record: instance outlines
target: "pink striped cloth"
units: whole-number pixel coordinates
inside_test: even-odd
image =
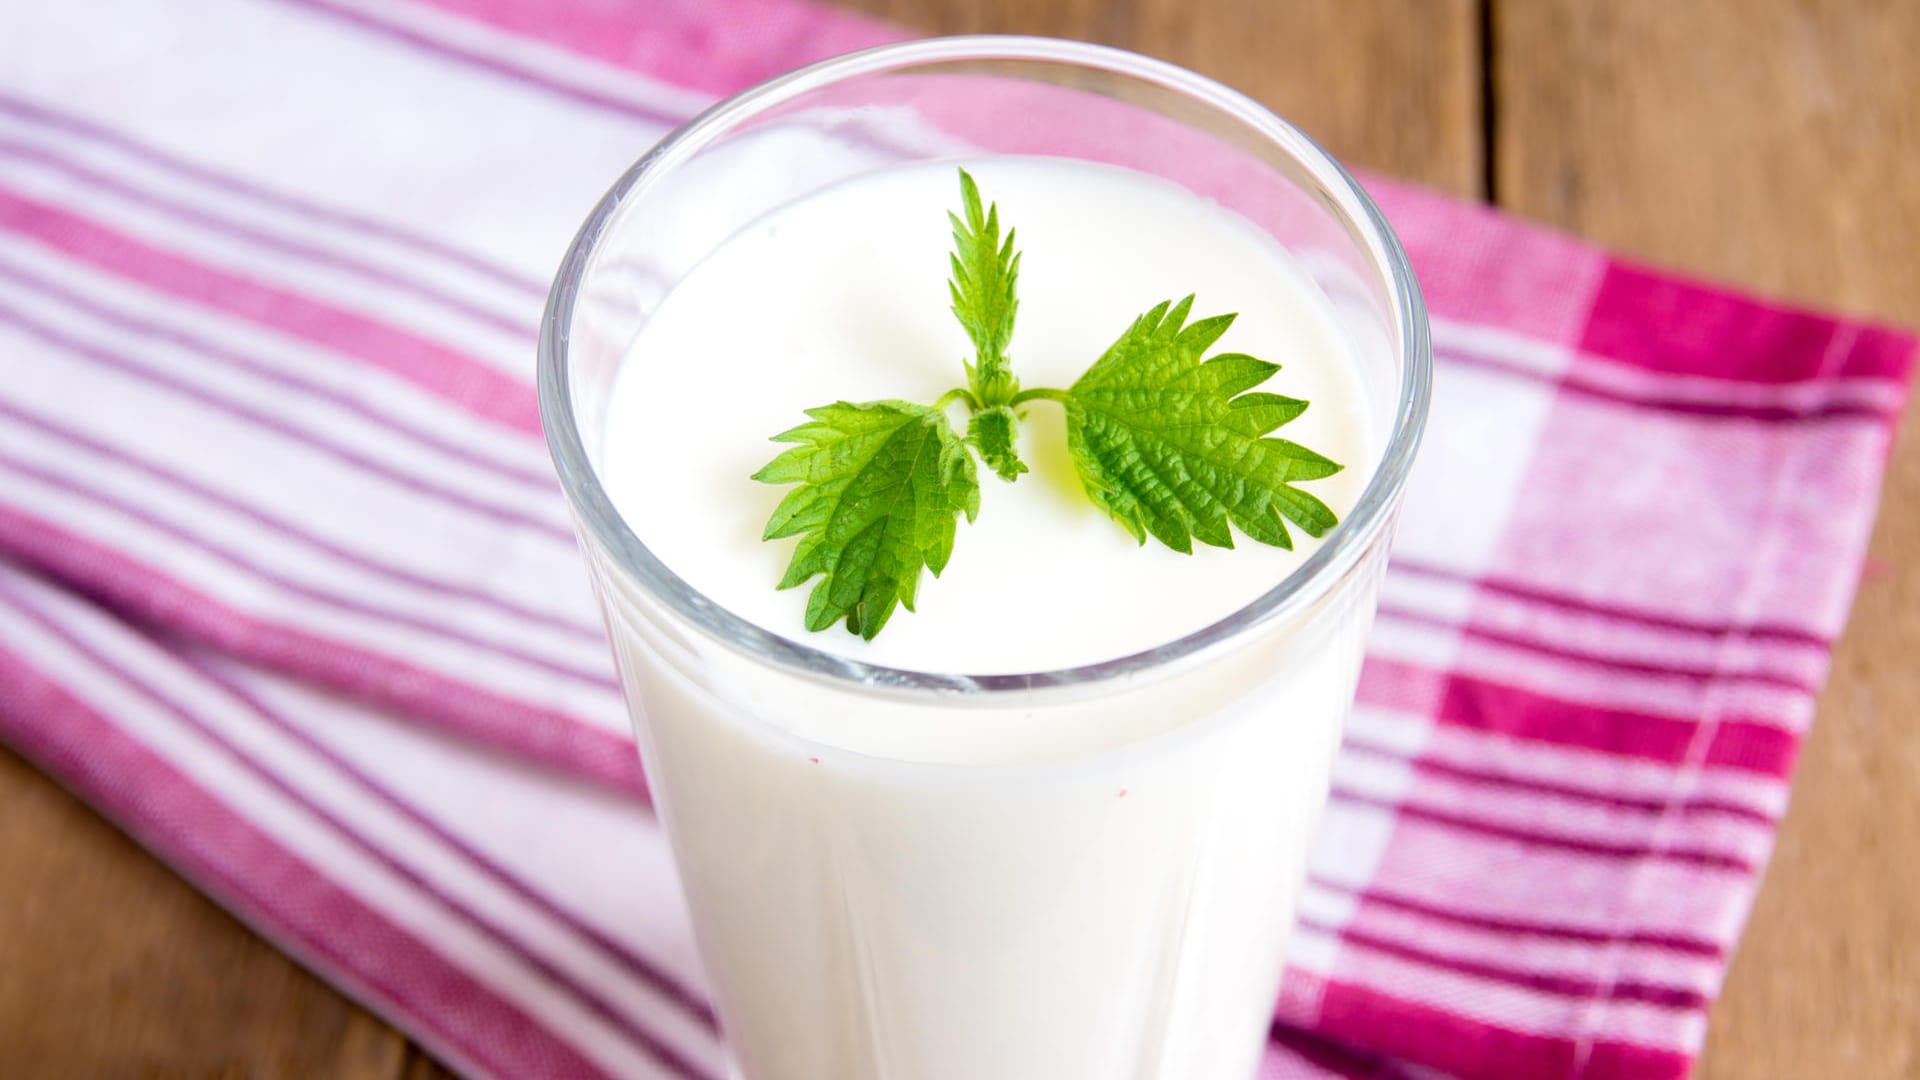
[[[793,0],[399,0],[75,0],[0,11],[0,735],[269,938],[471,1075],[719,1078],[721,1047],[665,844],[648,808],[606,650],[537,428],[529,374],[546,275],[604,185],[675,122],[720,93],[888,32]],[[1788,777],[1852,596],[1914,347],[1911,337],[1684,283],[1490,212],[1382,181],[1371,183],[1409,247],[1432,306],[1438,366],[1432,430],[1404,520],[1262,1077],[1658,1078],[1686,1074],[1788,798]]]

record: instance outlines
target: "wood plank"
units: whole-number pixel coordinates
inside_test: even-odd
[[[293,1076],[350,1080],[398,1080],[406,1060],[406,1040],[275,950],[10,751],[0,750],[0,865],[6,868],[0,907],[0,1076],[36,1077],[123,1076]]]
[[[1073,38],[1128,48],[1177,63],[1246,92],[1288,118],[1344,161],[1470,197],[1483,194],[1479,7],[1471,0],[1058,0],[850,0],[847,6],[925,33],[1021,33]]]
[[[403,1080],[458,1080],[458,1075],[439,1062],[421,1047],[414,1045],[409,1047],[409,1054]]]
[[[1493,13],[1494,191],[1501,204],[1631,254],[1792,299],[1920,324],[1920,72],[1909,56],[1920,35],[1920,4],[1773,1],[1497,0]],[[1711,1025],[1700,1077],[1721,1080],[1759,1076],[1893,1078],[1920,1074],[1920,828],[1920,664],[1920,436],[1909,423],[1894,454],[1869,568],[1797,777],[1794,801],[1749,928]]]

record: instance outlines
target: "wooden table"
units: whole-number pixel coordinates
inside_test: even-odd
[[[930,32],[1012,31],[1089,38],[1164,56],[1253,93],[1352,163],[1497,204],[1641,258],[1785,297],[1920,327],[1920,3],[1900,0],[983,0],[860,0],[856,6]],[[1920,438],[1910,428],[1896,449],[1870,565],[1801,766],[1792,809],[1712,1028],[1701,1076],[1893,1079],[1920,1074],[1920,641]],[[0,1076],[428,1077],[442,1071],[401,1036],[286,960],[18,759],[0,753]]]

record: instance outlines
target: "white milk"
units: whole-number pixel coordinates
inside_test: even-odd
[[[604,580],[615,644],[729,1038],[750,1080],[1247,1080],[1264,1036],[1305,854],[1356,677],[1378,564],[1372,559],[1308,620],[1267,629],[1119,688],[907,699],[776,671],[682,628],[632,588]],[[1250,542],[1188,556],[1136,542],[1084,498],[1067,457],[1059,406],[1030,405],[1019,449],[1033,471],[1008,485],[982,467],[979,521],[960,525],[951,564],[869,644],[843,630],[803,631],[806,587],[774,591],[795,541],[762,543],[759,533],[785,490],[748,479],[782,447],[766,438],[804,420],[801,409],[839,399],[931,401],[963,381],[970,344],[947,308],[948,209],[959,205],[954,166],[915,164],[833,187],[767,216],[712,253],[667,299],[636,341],[607,408],[603,483],[639,538],[693,589],[749,621],[815,648],[887,667],[972,674],[1037,672],[1103,661],[1155,647],[1227,617],[1279,583],[1316,545],[1296,528],[1294,553]],[[1349,465],[1343,473],[1304,486],[1345,515],[1378,457],[1365,400],[1324,299],[1275,243],[1234,216],[1160,181],[1113,168],[1049,160],[987,159],[967,164],[1023,249],[1012,366],[1025,387],[1066,387],[1145,309],[1196,292],[1195,318],[1235,310],[1241,317],[1218,345],[1284,365],[1262,389],[1314,402],[1283,434]]]

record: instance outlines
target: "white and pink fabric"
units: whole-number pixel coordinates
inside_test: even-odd
[[[886,39],[887,29],[790,0],[205,0],[192,4],[73,0],[0,11],[0,736],[277,944],[473,1076],[719,1079],[720,1043],[661,832],[649,812],[609,659],[537,427],[530,373],[546,277],[603,186],[675,123],[718,95],[812,59]],[[1432,307],[1438,371],[1430,439],[1416,476],[1276,1017],[1264,1076],[1610,1080],[1686,1074],[1788,799],[1788,781],[1860,569],[1915,342],[1888,330],[1769,305],[1625,264],[1561,236],[1387,181],[1369,181],[1409,248]]]

